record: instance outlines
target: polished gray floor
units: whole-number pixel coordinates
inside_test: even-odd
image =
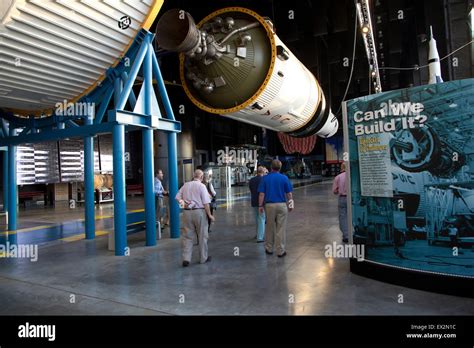
[[[290,215],[288,227],[287,257],[281,259],[264,253],[263,244],[255,244],[254,217],[247,200],[237,200],[223,206],[216,212],[217,222],[210,237],[209,248],[213,261],[203,265],[198,264],[197,247],[190,268],[181,268],[180,240],[171,240],[167,231],[156,247],[144,247],[144,232],[129,236],[130,257],[116,257],[107,250],[107,236],[102,236],[93,241],[78,240],[73,242],[55,243],[40,246],[38,262],[21,259],[0,258],[0,314],[48,314],[187,315],[205,314],[210,315],[316,315],[373,315],[377,314],[388,315],[474,315],[474,300],[413,290],[368,279],[350,273],[347,260],[324,258],[324,245],[341,240],[337,225],[336,200],[330,191],[330,183],[321,183],[295,189],[296,210]],[[398,302],[403,294],[403,303]]]

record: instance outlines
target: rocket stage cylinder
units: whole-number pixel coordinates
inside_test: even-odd
[[[56,104],[64,101],[75,102],[89,93],[107,78],[107,70],[119,64],[141,30],[149,29],[163,4],[163,0],[132,1],[124,0],[108,0],[104,1],[90,0],[73,1],[69,0],[38,0],[0,0],[0,107],[19,115],[33,115],[50,114],[56,108]]]
[[[230,7],[213,12],[196,25],[189,13],[178,9],[167,11],[159,20],[156,30],[156,38],[160,47],[172,51],[180,52],[180,77],[185,92],[192,102],[201,109],[210,113],[218,114],[257,126],[287,133],[292,136],[301,137],[317,134],[322,137],[334,136],[338,128],[338,120],[332,113],[321,88],[313,75],[293,54],[276,35],[272,23],[251,10],[239,7]]]

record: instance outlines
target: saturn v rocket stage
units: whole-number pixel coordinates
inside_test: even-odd
[[[278,38],[270,21],[247,9],[238,7],[230,7],[213,12],[196,25],[190,14],[182,10],[174,9],[165,13],[157,23],[156,36],[158,44],[164,49],[180,53],[180,76],[185,92],[191,101],[199,108],[210,113],[218,114],[261,127],[285,133],[295,137],[303,137],[316,134],[322,137],[329,137],[335,134],[338,128],[338,121],[331,111],[320,85],[311,73]]]

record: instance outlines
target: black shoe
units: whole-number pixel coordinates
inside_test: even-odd
[[[344,243],[348,243],[348,241],[349,243],[348,238],[343,238],[342,242]]]
[[[282,258],[280,257],[285,257],[287,255],[286,251],[282,254],[277,256],[279,257]]]
[[[262,243],[266,241],[263,240],[257,240],[257,243]]]
[[[184,267],[188,267],[189,265],[189,261],[183,261],[182,266]]]
[[[207,259],[205,262],[206,263],[210,262],[212,259],[211,255],[210,257],[209,255]]]
[[[273,252],[269,252],[268,250],[265,250],[265,253],[268,255],[273,255]]]

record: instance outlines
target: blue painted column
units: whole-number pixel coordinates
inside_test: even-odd
[[[146,246],[152,246],[156,245],[156,213],[154,187],[154,177],[153,173],[154,169],[153,152],[153,129],[144,129],[142,133],[143,159],[143,173],[144,189],[145,211],[146,239]],[[143,65],[144,78],[144,114],[148,117],[152,117],[151,97],[153,97],[152,72],[152,53],[151,46],[148,46],[148,48]]]
[[[169,198],[170,220],[170,234],[171,238],[180,238],[180,222],[179,217],[180,209],[178,204],[175,198],[177,194],[178,190],[178,177],[177,154],[177,134],[173,132],[167,133],[168,145],[168,159],[169,181]]]
[[[125,126],[120,124],[113,126],[113,177],[114,199],[114,222],[115,244],[115,255],[120,256],[125,255],[125,249],[127,246],[126,223],[126,203],[125,180],[125,163],[124,159],[125,145]]]
[[[180,233],[179,206],[175,199],[175,197],[178,191],[178,177],[177,154],[177,133],[167,133],[168,145],[168,159],[169,181],[169,198],[170,220],[170,232],[171,238],[180,238]],[[157,83],[158,88],[166,113],[167,118],[174,121],[175,119],[171,104],[169,100],[165,85],[156,56],[152,55],[153,70]]]
[[[8,212],[8,192],[9,192],[8,188],[9,184],[8,179],[8,151],[6,150],[4,151],[3,152],[2,158],[3,164],[3,202],[4,212]]]
[[[95,238],[95,210],[94,187],[94,155],[93,136],[88,136],[84,138],[84,177],[85,199],[85,238],[90,240]],[[90,125],[94,122],[91,117],[87,117],[85,121],[85,125]]]
[[[112,131],[113,139],[113,178],[114,200],[114,223],[115,255],[120,256],[124,256],[127,245],[126,224],[126,205],[125,172],[125,163],[124,159],[125,147],[125,126],[120,124],[114,126]],[[120,77],[116,77],[114,81],[114,99],[115,109],[120,110],[125,106],[126,101],[121,99],[120,97],[123,90],[123,86]]]
[[[14,233],[8,235],[8,241],[12,244],[17,244],[17,236],[16,232],[17,228],[17,195],[18,187],[17,189],[16,156],[16,146],[10,145],[8,147],[8,189],[9,187],[8,196],[8,230]],[[9,133],[11,137],[16,135],[16,130],[10,124],[10,129]]]

